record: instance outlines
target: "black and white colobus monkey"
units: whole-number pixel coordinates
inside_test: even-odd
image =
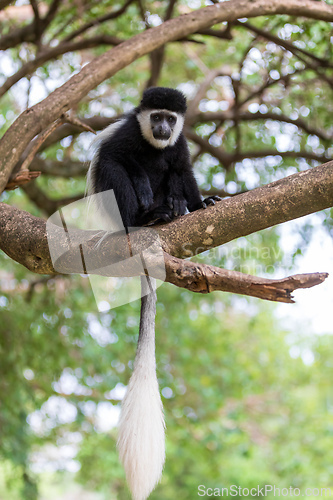
[[[210,197],[202,200],[193,172],[186,140],[182,132],[186,108],[186,97],[176,89],[153,87],[144,92],[140,105],[121,120],[105,129],[98,137],[99,145],[91,164],[88,176],[90,185],[89,194],[99,193],[113,189],[125,228],[139,226],[158,221],[170,221],[175,217],[185,214],[187,210],[191,212],[215,203],[220,197]],[[120,420],[118,444],[119,453],[134,500],[145,500],[154,488],[161,476],[165,458],[163,409],[158,387],[155,360],[155,326],[156,294],[153,279],[144,277],[141,282],[143,287],[150,286],[150,292],[147,296],[143,290],[138,344],[133,373],[123,402]]]

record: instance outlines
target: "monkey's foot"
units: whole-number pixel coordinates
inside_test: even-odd
[[[211,205],[215,205],[216,200],[217,201],[221,201],[222,199],[222,198],[216,195],[215,195],[205,198],[202,202],[203,209],[204,208],[206,208]]]

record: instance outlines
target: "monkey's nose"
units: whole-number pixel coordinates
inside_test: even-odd
[[[159,126],[154,129],[154,130],[153,134],[155,139],[159,139],[166,140],[170,138],[171,134],[171,132],[169,128],[162,125]]]

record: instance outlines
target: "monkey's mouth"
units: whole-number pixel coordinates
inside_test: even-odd
[[[162,140],[166,141],[169,140],[171,135],[170,132],[166,132],[154,131],[153,134],[154,138],[158,140]]]

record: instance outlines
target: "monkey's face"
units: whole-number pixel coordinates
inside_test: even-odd
[[[160,110],[157,109],[153,110],[149,110],[141,111],[137,116],[143,137],[155,148],[162,149],[170,145],[174,145],[178,138],[182,130],[184,122],[184,116],[178,113],[167,110]]]
[[[159,111],[161,112],[155,112],[151,113],[150,118],[151,127],[153,136],[155,139],[164,140],[169,140],[172,134],[177,121],[177,115],[173,114],[169,112]]]

